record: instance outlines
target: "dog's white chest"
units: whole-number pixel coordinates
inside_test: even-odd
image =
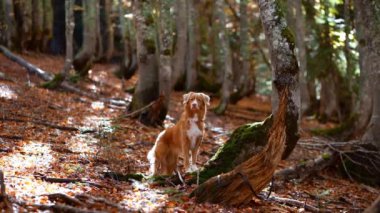
[[[197,124],[198,119],[196,116],[192,118],[190,118],[189,123],[190,125],[188,130],[187,131],[187,135],[191,142],[191,148],[193,149],[195,147],[196,141],[197,138],[202,135],[202,131],[199,128]]]

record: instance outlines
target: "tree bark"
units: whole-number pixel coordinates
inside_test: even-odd
[[[298,50],[297,53],[299,63],[300,73],[300,87],[301,97],[300,118],[310,107],[310,96],[308,90],[306,78],[307,78],[307,65],[305,37],[305,31],[304,16],[302,10],[302,4],[301,0],[297,0],[294,2],[295,12],[295,28],[297,33],[295,33],[296,41],[296,45]]]
[[[379,39],[380,30],[379,26],[380,22],[380,5],[378,1],[372,0],[368,0],[364,1],[354,0],[355,23],[357,35],[359,54],[360,78],[359,108],[358,111],[359,117],[356,126],[357,132],[365,132],[363,139],[368,140],[374,140],[373,143],[380,148],[380,134],[379,130],[380,122],[379,112],[380,105],[379,101],[380,65],[380,53],[378,50],[380,46],[380,37]]]
[[[248,0],[241,0],[240,3],[240,50],[241,68],[241,72],[239,72],[239,80],[238,82],[239,86],[238,91],[240,91],[241,97],[243,97],[248,94],[249,94],[249,84],[248,86],[249,81],[250,61],[250,51],[249,30],[248,18],[247,9]]]
[[[114,47],[114,33],[112,19],[111,14],[112,16],[112,0],[104,0],[105,21],[105,39],[106,43],[105,48],[105,58],[108,63],[113,55]]]
[[[5,19],[3,27],[2,25],[1,27],[5,29],[5,38],[7,47],[13,49],[15,44],[16,28],[16,22],[14,12],[14,6],[12,0],[5,0],[0,3],[3,4],[4,12],[5,12],[4,17]]]
[[[98,1],[96,1],[96,57],[96,61],[99,61],[103,59],[104,55],[103,37],[102,34],[102,27],[100,15],[100,10],[101,12],[100,6],[100,2]]]
[[[197,84],[197,64],[199,52],[199,26],[198,19],[199,13],[197,9],[199,4],[198,0],[187,0],[187,5],[188,27],[188,42],[187,46],[186,71],[186,90],[189,91],[194,90]]]
[[[22,12],[22,24],[21,43],[21,50],[23,51],[29,48],[31,48],[30,47],[32,40],[32,25],[33,27],[32,21],[33,17],[32,12],[32,0],[27,0],[23,1],[19,1],[22,2],[20,6],[21,6]]]
[[[72,66],[73,60],[73,53],[74,55],[73,46],[73,36],[75,24],[74,19],[74,2],[72,1],[65,1],[65,20],[66,26],[65,30],[66,40],[66,55],[64,67],[62,72],[64,80],[67,77]]]
[[[376,213],[380,212],[380,196],[378,196],[378,198],[372,203],[370,207],[369,207],[363,212],[366,213]]]
[[[217,53],[217,61],[219,72],[223,74],[223,80],[222,89],[221,100],[218,106],[214,111],[218,114],[223,114],[227,108],[229,103],[232,90],[233,79],[232,64],[232,60],[229,40],[225,26],[226,26],[226,18],[224,12],[224,0],[215,0],[215,11],[218,23],[217,32],[217,39],[221,49]]]
[[[174,53],[173,58],[173,72],[172,76],[171,85],[175,86],[180,79],[184,76],[187,71],[185,66],[186,52],[191,50],[189,49],[187,44],[188,38],[188,25],[187,2],[192,0],[177,0],[176,3],[176,40]]]
[[[32,0],[33,12],[32,25],[33,33],[32,37],[33,43],[33,49],[37,51],[41,51],[42,41],[43,34],[44,16],[43,5],[43,1],[39,0]]]
[[[83,43],[80,51],[76,55],[73,62],[74,67],[77,73],[81,76],[86,76],[89,70],[92,66],[93,62],[95,58],[97,38],[97,32],[96,34],[97,24],[96,22],[97,18],[97,10],[96,6],[98,1],[88,0],[83,0],[83,4],[84,8],[83,13],[83,27],[84,25],[83,34]]]
[[[274,87],[280,98],[279,104],[277,107],[273,125],[271,129],[268,141],[263,150],[238,166],[230,172],[212,178],[200,185],[192,194],[196,199],[197,202],[202,202],[221,203],[227,205],[239,205],[247,203],[269,183],[285,149],[285,143],[290,140],[295,140],[294,145],[298,139],[298,128],[297,124],[298,116],[299,100],[297,103],[298,76],[299,68],[294,53],[294,44],[292,36],[288,32],[289,30],[276,0],[259,0],[260,15],[264,28],[265,34],[269,44],[272,62],[272,67],[274,74]]]
[[[172,55],[173,41],[172,36],[174,32],[173,26],[170,9],[172,5],[172,0],[160,0],[159,11],[160,12],[158,28],[159,41],[159,45],[158,49],[160,50],[159,59],[159,93],[163,100],[163,103],[158,110],[159,118],[156,122],[160,124],[165,118],[168,111],[169,104],[170,100],[170,96],[172,88],[172,75],[179,70],[172,70]],[[186,40],[177,41],[177,45],[179,41],[180,42],[184,42],[186,46]]]
[[[134,12],[136,31],[137,56],[139,71],[139,76],[136,88],[133,97],[131,105],[131,110],[134,111],[138,110],[151,103],[159,98],[159,86],[158,65],[156,53],[156,47],[155,40],[156,38],[154,26],[154,21],[152,13],[152,7],[151,3],[144,1],[136,1],[134,4]],[[145,124],[152,125],[157,124],[156,122],[159,116],[150,108],[139,113],[139,120]]]
[[[53,36],[53,13],[52,0],[43,0],[43,31],[41,49],[43,52],[47,52],[48,50],[48,45]]]

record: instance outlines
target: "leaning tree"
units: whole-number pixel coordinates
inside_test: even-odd
[[[294,54],[294,40],[292,34],[288,28],[277,0],[259,0],[260,15],[269,47],[272,63],[273,84],[272,105],[274,118],[268,118],[265,122],[256,124],[248,124],[236,130],[227,142],[208,163],[200,173],[201,180],[204,181],[192,194],[198,202],[222,203],[228,205],[238,205],[249,202],[255,194],[259,193],[270,181],[277,166],[282,157],[288,156],[298,140],[298,125],[297,123],[300,101],[298,78],[299,70],[296,58]],[[262,151],[257,151],[257,145],[263,145]]]

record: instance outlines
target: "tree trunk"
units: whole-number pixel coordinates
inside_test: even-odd
[[[66,54],[65,63],[62,74],[63,72],[64,79],[67,77],[72,66],[73,60],[73,53],[74,55],[73,46],[73,36],[75,24],[74,17],[74,2],[72,1],[65,1],[65,20],[66,26],[65,30],[66,42]]]
[[[96,45],[97,37],[96,39],[97,20],[96,15],[97,17],[97,1],[89,0],[83,0],[83,4],[84,8],[83,13],[83,20],[82,18],[84,28],[83,31],[83,41],[82,46],[80,50],[76,55],[73,62],[74,67],[77,73],[81,76],[86,76],[89,70],[92,66],[94,60],[96,49]]]
[[[252,85],[248,85],[252,83],[250,76],[250,64],[251,66],[250,57],[250,53],[251,49],[250,46],[251,44],[249,36],[249,28],[247,10],[247,6],[248,0],[240,0],[240,17],[238,17],[240,22],[240,48],[238,56],[238,59],[233,61],[236,61],[236,68],[234,68],[234,82],[235,86],[233,90],[235,91],[231,96],[231,103],[235,103],[242,98],[252,93]]]
[[[310,107],[310,96],[308,90],[306,78],[307,76],[307,65],[305,37],[305,31],[304,18],[302,10],[302,4],[301,0],[297,0],[294,2],[295,10],[295,27],[296,44],[298,50],[297,54],[299,63],[300,73],[300,85],[301,99],[300,116],[302,116]]]
[[[260,15],[268,42],[271,55],[273,74],[274,72],[274,88],[279,95],[280,99],[277,106],[276,112],[268,141],[263,150],[238,166],[230,172],[212,178],[200,185],[192,194],[196,199],[197,202],[202,202],[221,203],[227,205],[239,205],[247,203],[269,183],[285,149],[285,143],[290,140],[295,140],[294,145],[298,139],[298,128],[297,124],[298,116],[299,100],[297,103],[298,76],[299,68],[294,53],[294,42],[276,0],[259,0]]]
[[[119,27],[121,38],[120,42],[123,49],[123,58],[120,64],[119,70],[116,74],[118,77],[128,79],[132,77],[135,73],[138,66],[136,54],[136,41],[135,36],[134,27],[131,27],[131,20],[124,17],[124,14],[132,11],[127,11],[124,9],[123,0],[118,0],[118,9],[119,23]]]
[[[105,21],[105,54],[105,58],[108,63],[113,55],[114,47],[114,35],[112,19],[111,14],[112,16],[112,0],[104,0]]]
[[[41,50],[43,33],[44,20],[43,1],[39,0],[33,0],[33,15],[32,24],[33,34],[32,38],[33,42],[32,48],[35,50],[39,51]]]
[[[3,6],[5,14],[4,15],[5,20],[3,25],[0,27],[5,29],[5,38],[7,47],[13,49],[15,44],[16,28],[16,22],[14,12],[14,8],[12,0],[5,0],[0,3],[3,5]]]
[[[369,207],[363,212],[366,213],[376,213],[380,212],[380,194],[377,199],[372,203],[370,207]]]
[[[98,1],[96,1],[96,57],[95,55],[96,61],[99,61],[103,59],[104,55],[103,39],[101,19],[100,16],[100,10],[101,12],[100,6],[100,2]]]
[[[159,11],[160,16],[159,17],[158,31],[159,39],[159,45],[158,49],[160,50],[159,59],[159,93],[163,100],[163,103],[158,110],[159,118],[155,123],[161,124],[165,118],[168,111],[169,104],[170,100],[170,96],[172,88],[172,75],[179,71],[177,70],[172,71],[172,55],[173,41],[172,36],[174,32],[172,20],[172,15],[170,11],[172,4],[172,0],[160,0]],[[177,40],[177,46],[179,42],[184,42],[186,46],[186,40]],[[185,3],[186,2],[180,2]]]
[[[52,0],[43,0],[43,33],[41,50],[44,52],[48,51],[48,45],[53,35],[53,13]]]
[[[151,4],[145,1],[134,1],[134,12],[136,31],[137,56],[139,71],[139,76],[136,88],[133,97],[131,105],[131,110],[134,111],[141,109],[159,98],[158,64],[156,54],[155,33],[153,16],[152,12],[153,10]],[[139,114],[139,120],[145,124],[151,125],[156,124],[159,117],[158,112],[155,112],[150,108],[145,110]]]
[[[187,51],[190,51],[190,48],[187,48],[188,32],[188,27],[187,2],[191,0],[177,0],[176,3],[176,40],[174,53],[173,58],[173,69],[172,80],[171,85],[175,86],[180,79],[184,76],[186,71],[185,60],[186,55]]]
[[[379,96],[378,90],[380,66],[380,54],[378,50],[380,46],[380,37],[379,39],[380,30],[379,26],[380,22],[380,6],[377,0],[366,0],[364,1],[354,0],[355,23],[357,35],[359,54],[360,78],[359,108],[357,111],[359,115],[356,125],[356,129],[358,133],[362,133],[366,131],[364,138],[367,139],[372,139],[379,138],[379,129],[374,129],[379,126],[379,104],[377,99]],[[380,140],[377,140],[377,146],[380,146]]]
[[[18,13],[19,21],[19,29],[18,31],[20,43],[20,48],[22,52],[28,48],[29,48],[32,38],[32,0],[27,0],[23,1],[15,1],[15,12]]]
[[[222,89],[221,100],[218,106],[214,111],[218,114],[223,114],[227,108],[230,98],[232,90],[233,82],[232,61],[229,38],[227,34],[226,25],[226,18],[224,12],[224,0],[215,0],[215,11],[218,23],[217,37],[218,37],[217,41],[220,45],[220,49],[217,54],[217,61],[219,72],[223,74],[223,82]]]
[[[197,63],[199,52],[199,26],[198,19],[199,13],[197,9],[199,2],[196,0],[187,0],[187,4],[188,26],[188,42],[187,46],[186,71],[186,90],[189,91],[195,89],[197,82]]]

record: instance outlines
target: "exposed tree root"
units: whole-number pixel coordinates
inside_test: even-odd
[[[378,196],[378,198],[372,203],[370,207],[369,207],[363,212],[366,213],[376,213],[380,212],[380,196]]]

